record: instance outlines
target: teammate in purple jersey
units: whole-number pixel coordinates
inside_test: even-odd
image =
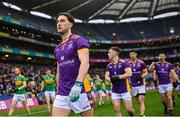
[[[174,70],[175,68],[175,73],[176,73],[180,81],[180,64],[178,62],[177,64],[176,62],[175,66]],[[177,85],[176,90],[179,97],[180,97],[180,83],[177,83]]]
[[[132,51],[129,53],[130,59],[128,62],[129,67],[131,67],[132,71],[132,75],[130,79],[131,81],[132,91],[132,95],[135,96],[140,106],[140,116],[144,116],[145,108],[144,100],[145,96],[145,78],[148,74],[148,72],[146,64],[142,61],[137,59],[137,53],[134,51]]]
[[[129,83],[128,78],[132,76],[132,72],[130,67],[128,67],[124,60],[120,60],[119,55],[120,52],[118,47],[111,47],[109,50],[108,55],[110,60],[111,58],[112,62],[107,66],[105,75],[105,79],[110,81],[111,79],[112,85],[112,92],[111,96],[112,102],[114,106],[115,114],[117,116],[122,116],[121,114],[120,103],[121,105],[121,100],[123,100],[125,106],[130,116],[133,116],[134,114],[134,110],[132,106],[131,96],[130,91],[130,87]]]
[[[93,114],[91,110],[91,106],[88,99],[87,95],[84,90],[84,87],[83,82],[89,68],[89,45],[87,41],[87,40],[80,36],[71,33],[71,29],[74,23],[74,19],[72,15],[68,13],[60,12],[57,16],[57,21],[56,19],[57,26],[57,30],[61,35],[63,42],[61,43],[55,48],[54,53],[55,58],[57,61],[57,71],[58,91],[53,104],[52,116],[68,116],[72,110],[76,113],[81,113],[82,116],[93,116]]]
[[[149,68],[150,72],[151,71],[155,70],[156,72],[158,83],[158,87],[160,94],[162,102],[164,106],[165,114],[167,113],[168,115],[172,115],[173,106],[172,97],[172,92],[173,88],[172,83],[170,76],[170,75],[174,78],[178,80],[177,76],[175,72],[172,67],[172,64],[166,61],[165,58],[166,60],[166,55],[164,53],[160,53],[159,56],[159,62],[152,62],[152,63]]]

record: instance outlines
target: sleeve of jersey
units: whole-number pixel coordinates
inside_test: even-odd
[[[106,68],[106,71],[109,71],[109,64]]]
[[[173,69],[172,64],[169,65],[170,70]]]
[[[22,81],[27,81],[26,77],[22,76]]]
[[[54,57],[57,62],[58,60],[56,56],[56,50],[57,46],[54,50]]]
[[[124,62],[123,61],[122,66],[125,70],[125,68],[130,68],[129,64],[127,63],[129,62]]]
[[[83,51],[84,49],[88,49],[89,47],[88,41],[82,37],[81,37],[76,40],[76,44],[77,52]]]
[[[144,63],[142,63],[142,69],[148,68],[146,67],[148,66]]]

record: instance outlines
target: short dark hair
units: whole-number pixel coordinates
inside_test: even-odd
[[[119,53],[120,53],[120,48],[116,46],[114,46],[109,49],[112,49],[114,51],[115,51]]]
[[[72,23],[73,25],[75,21],[74,22],[74,18],[70,13],[66,12],[59,12],[57,16],[56,15],[56,19],[57,21],[58,17],[63,15],[63,16],[67,17],[68,21]]]
[[[138,54],[137,51],[133,50],[130,50],[129,53],[134,53]]]
[[[165,56],[167,55],[163,52],[159,52],[159,56],[160,54],[164,54]]]

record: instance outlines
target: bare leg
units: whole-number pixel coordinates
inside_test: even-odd
[[[11,105],[9,111],[8,116],[12,116],[12,115],[14,111],[15,105],[16,107],[17,100],[12,100]]]
[[[28,115],[31,115],[30,110],[27,104],[27,100],[26,100],[22,102]]]
[[[53,117],[58,116],[69,116],[71,111],[72,110],[65,109],[54,107],[53,106],[52,112],[52,116],[55,116]]]
[[[121,100],[112,100],[112,101],[114,108],[115,112],[115,116],[116,116],[119,117],[117,116],[122,116],[120,109],[120,106]]]

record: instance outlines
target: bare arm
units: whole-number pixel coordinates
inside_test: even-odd
[[[173,81],[178,81],[176,82],[180,83],[180,81],[178,77],[178,76],[172,68],[170,71],[170,75]]]
[[[151,62],[153,63],[149,66],[149,70],[152,71],[155,69],[154,62]]]
[[[128,78],[132,76],[132,71],[130,67],[126,67],[128,68],[125,68],[125,73],[123,75],[119,75],[120,80],[121,79],[125,79]]]
[[[154,73],[152,75],[155,82],[157,79],[157,75],[155,70],[154,69],[152,73]]]
[[[57,91],[58,89],[59,77],[60,73],[59,75],[59,69],[60,71],[59,67],[59,63],[57,61],[57,68],[56,77],[57,87]]]
[[[142,75],[141,77],[144,78],[148,75],[148,71],[146,67],[144,70],[143,68]]]
[[[83,48],[85,49],[78,50],[78,56],[81,63],[80,66],[79,70],[78,74],[79,72],[77,79],[75,80],[83,82],[84,79],[87,74],[89,67],[89,50],[87,48]]]
[[[41,84],[41,91],[43,91],[44,87],[44,81],[42,81]]]
[[[110,73],[111,72],[107,71],[105,73],[105,80],[111,81],[110,80]]]

